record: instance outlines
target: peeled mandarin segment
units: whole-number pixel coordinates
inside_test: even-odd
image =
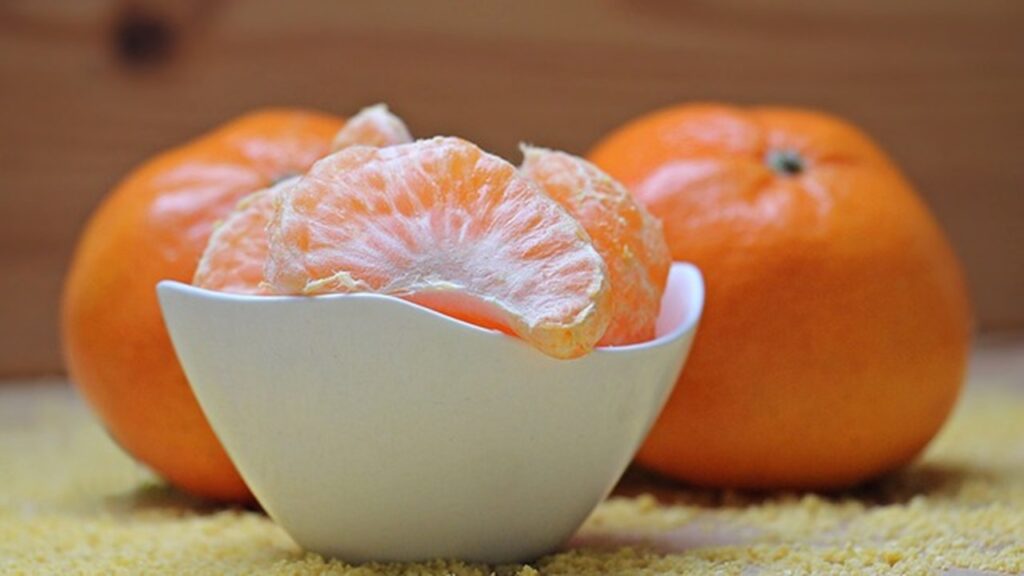
[[[662,296],[667,280],[671,259],[660,221],[649,214],[622,185],[586,160],[566,153],[527,146],[523,146],[524,160],[519,172],[537,183],[584,227],[607,266],[611,287],[612,315],[609,327],[598,345],[625,345],[653,339]]]
[[[389,111],[386,105],[378,104],[373,106],[365,108],[347,121],[334,138],[332,145],[332,151],[337,151],[354,145],[358,145],[382,147],[412,142],[412,136],[403,121]]]
[[[267,254],[267,238],[265,230],[275,210],[275,197],[280,189],[294,178],[278,184],[271,188],[258,191],[240,201],[232,212],[215,229],[208,242],[193,279],[193,284],[206,289],[243,294],[268,294],[262,278]],[[335,151],[352,145],[381,146],[412,142],[412,138],[401,119],[390,113],[385,105],[380,104],[364,109],[347,121],[336,135],[332,147]]]
[[[258,191],[244,198],[228,216],[214,231],[200,260],[193,281],[193,285],[212,290],[244,294],[266,294],[263,285],[263,271],[268,249],[268,244],[265,230],[274,212],[276,195],[285,187],[295,182],[296,177],[283,181],[270,188]]]
[[[264,276],[277,294],[314,294],[368,291],[405,298],[466,321],[515,333],[551,357],[570,358],[588,353],[603,335],[610,319],[609,287],[605,265],[582,226],[532,182],[518,175],[514,166],[459,138],[438,138],[385,148],[352,147],[324,158],[280,197],[280,204],[269,227],[270,254]]]

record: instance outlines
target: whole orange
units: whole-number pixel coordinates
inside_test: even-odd
[[[330,142],[342,124],[341,119],[310,112],[281,109],[251,113],[183,146],[160,155],[134,170],[104,201],[88,223],[75,252],[63,295],[62,326],[67,366],[72,380],[122,447],[178,487],[203,497],[228,501],[246,501],[252,498],[203,416],[176,358],[162,319],[154,285],[162,278],[190,282],[215,222],[228,213],[240,198],[291,174],[304,172],[314,161],[329,151]]]
[[[847,123],[824,114],[788,108],[740,108],[711,104],[678,106],[641,117],[607,136],[590,154],[593,161],[622,182],[662,221],[674,259],[695,262],[706,276],[706,308],[689,361],[665,409],[637,457],[641,464],[684,480],[703,485],[756,488],[832,488],[848,486],[893,469],[913,458],[937,432],[954,404],[963,380],[971,330],[971,314],[961,267],[938,226],[903,175],[869,138]]]

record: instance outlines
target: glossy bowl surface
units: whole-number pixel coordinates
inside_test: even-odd
[[[530,560],[553,550],[567,540],[616,483],[668,397],[689,351],[703,306],[704,290],[700,272],[690,264],[673,264],[654,341],[631,346],[600,348],[577,360],[559,360],[544,355],[516,338],[476,327],[397,298],[370,294],[331,295],[314,297],[256,297],[213,292],[168,280],[158,285],[159,298],[174,346],[201,406],[235,464],[264,509],[304,548],[348,561],[410,561],[441,557],[496,563]]]

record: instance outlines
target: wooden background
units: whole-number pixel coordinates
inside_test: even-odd
[[[722,100],[743,103],[785,103],[820,108],[848,117],[879,139],[918,185],[966,264],[981,328],[994,331],[1024,324],[1024,1],[931,0],[824,2],[813,0],[645,1],[345,2],[334,0],[293,1],[153,2],[0,0],[0,376],[60,373],[56,302],[70,250],[87,215],[119,177],[141,160],[244,111],[266,105],[297,104],[345,114],[372,102],[386,101],[409,122],[415,134],[457,133],[513,158],[520,139],[581,152],[611,127],[649,109],[685,100]]]

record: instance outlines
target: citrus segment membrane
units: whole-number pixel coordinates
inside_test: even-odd
[[[671,259],[660,221],[647,212],[620,183],[586,160],[567,153],[523,145],[522,150],[525,157],[519,172],[537,183],[584,227],[607,266],[611,288],[612,314],[610,325],[598,345],[626,345],[653,339],[662,296],[667,280]]]
[[[279,191],[296,181],[298,177],[292,177],[268,188],[253,193],[241,200],[233,211],[215,228],[197,268],[192,284],[207,289],[240,294],[266,294],[263,284],[263,271],[267,255],[268,246],[265,230],[273,214],[276,196]]]
[[[551,356],[569,359],[589,352],[603,335],[610,320],[611,304],[606,267],[582,226],[534,183],[518,174],[514,166],[459,138],[440,137],[386,148],[350,147],[318,161],[307,174],[283,191],[269,229],[269,254],[264,278],[276,293],[309,295],[336,292],[371,292],[397,296],[425,305],[450,316],[516,334]]]
[[[215,229],[200,260],[193,281],[194,285],[208,289],[241,294],[267,294],[266,287],[263,283],[263,271],[267,255],[267,239],[265,229],[274,213],[276,192],[296,178],[291,178],[270,188],[255,192],[241,200],[232,212]],[[379,104],[364,109],[348,120],[336,134],[332,146],[334,151],[353,145],[382,146],[411,142],[412,138],[401,119],[389,112],[385,105]]]
[[[360,145],[381,147],[411,142],[413,139],[408,129],[402,120],[390,112],[386,105],[378,104],[363,109],[347,121],[339,131],[332,142],[332,151],[337,151],[353,145]]]

